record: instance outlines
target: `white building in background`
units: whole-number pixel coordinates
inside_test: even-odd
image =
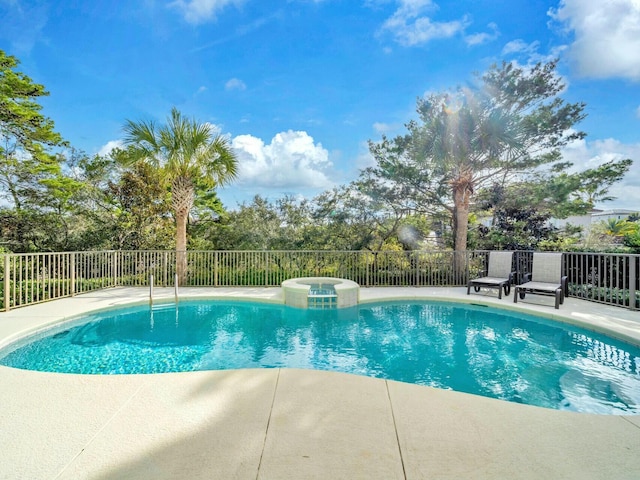
[[[615,209],[609,210],[605,210],[593,209],[590,213],[580,216],[571,216],[565,219],[555,219],[553,218],[549,221],[552,226],[562,229],[568,224],[576,226],[582,227],[582,236],[586,238],[589,234],[593,225],[602,222],[606,222],[611,219],[620,220],[625,220],[631,215],[638,214],[640,210]]]
[[[610,210],[600,211],[597,213],[592,213],[592,223],[596,223],[602,221],[608,222],[610,219],[621,220],[625,220],[631,215],[640,213],[640,210],[614,209]]]
[[[560,219],[552,218],[548,221],[551,225],[559,229],[563,229],[567,224],[574,226],[582,227],[583,234],[587,235],[589,232],[591,227],[593,215],[602,211],[593,209],[590,213],[584,215],[576,216],[571,216],[564,219]]]

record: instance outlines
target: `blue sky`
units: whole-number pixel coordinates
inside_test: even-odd
[[[57,129],[72,145],[91,154],[105,151],[119,143],[125,119],[165,121],[173,105],[190,117],[215,124],[231,140],[240,160],[240,178],[219,193],[228,209],[258,193],[273,200],[285,194],[310,196],[355,179],[359,169],[371,164],[366,141],[404,132],[404,124],[415,117],[416,99],[426,93],[444,90],[469,81],[474,72],[483,72],[492,64],[512,60],[523,66],[559,57],[559,71],[568,85],[564,97],[569,101],[586,101],[588,118],[579,126],[589,136],[565,149],[565,156],[579,168],[592,167],[614,158],[633,158],[636,162],[626,180],[612,191],[619,199],[598,207],[640,209],[640,0],[255,0],[168,0],[110,1],[0,0],[0,49],[19,58],[21,70],[47,87],[51,95],[43,101],[45,114],[54,119]]]

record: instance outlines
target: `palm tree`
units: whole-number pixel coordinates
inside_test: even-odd
[[[420,100],[417,108],[423,124],[409,123],[416,158],[421,158],[430,174],[439,179],[440,188],[446,185],[450,201],[443,206],[452,213],[456,268],[459,273],[464,271],[467,245],[468,224],[472,198],[476,192],[488,182],[500,179],[514,169],[519,158],[526,156],[522,139],[522,129],[518,116],[491,104],[492,99],[481,92],[475,92],[463,88],[454,97],[448,93],[431,95],[428,99]]]
[[[237,175],[238,161],[226,138],[218,134],[213,125],[186,118],[174,106],[166,125],[159,126],[151,121],[135,122],[128,120],[124,128],[125,134],[124,143],[131,146],[131,162],[146,161],[160,170],[171,189],[171,199],[176,221],[176,271],[180,285],[184,285],[186,278],[186,255],[187,243],[186,230],[189,214],[194,204],[197,184],[210,188],[225,184],[235,179]]]
[[[639,227],[633,222],[631,222],[626,219],[623,220],[619,219],[611,218],[606,221],[607,222],[603,222],[604,233],[607,235],[617,237],[621,237],[626,235],[635,233]]]
[[[564,167],[560,148],[570,141],[583,138],[585,134],[574,129],[574,125],[584,118],[582,103],[569,104],[558,96],[564,88],[562,78],[555,73],[557,61],[540,63],[529,69],[523,69],[505,61],[501,66],[493,66],[479,78],[477,86],[463,87],[454,92],[435,93],[417,103],[420,121],[409,122],[409,135],[400,142],[409,147],[408,156],[419,163],[432,191],[437,192],[433,202],[447,209],[452,214],[455,251],[466,251],[467,245],[468,219],[473,197],[481,190],[496,184],[502,184],[534,172],[538,167],[547,165],[550,171]],[[446,186],[448,202],[441,201]]]

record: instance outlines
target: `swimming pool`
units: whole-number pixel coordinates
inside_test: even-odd
[[[251,302],[219,301],[185,301],[175,304],[137,306],[90,315],[12,344],[0,352],[0,364],[11,367],[53,372],[97,374],[155,373],[217,369],[290,367],[330,370],[414,383],[551,408],[598,413],[640,414],[640,348],[588,331],[530,316],[481,306],[425,301],[371,303],[343,309],[298,309],[282,305]]]

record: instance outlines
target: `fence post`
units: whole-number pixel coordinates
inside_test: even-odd
[[[76,292],[76,256],[75,252],[71,252],[70,265],[70,296],[74,296]]]
[[[219,284],[219,251],[215,251],[214,262],[214,287],[217,287]]]
[[[112,256],[112,267],[113,285],[114,287],[118,285],[117,272],[117,254],[118,252],[114,250]]]
[[[365,259],[365,286],[368,287],[370,286],[369,269],[370,271],[369,264],[369,256],[366,251],[365,253],[364,251]]]
[[[149,301],[151,306],[153,303],[153,295],[154,281],[154,277],[152,273],[149,277]]]
[[[636,310],[636,281],[637,277],[636,264],[636,259],[639,258],[635,255],[630,255],[629,270],[629,309]]]
[[[167,285],[168,283],[168,252],[164,250],[163,255],[163,274],[164,284]],[[174,280],[177,278],[174,274]]]
[[[5,301],[4,309],[7,313],[10,309],[10,283],[11,279],[10,272],[10,259],[9,254],[5,254],[4,257],[4,303]]]
[[[466,285],[469,281],[470,275],[469,269],[470,259],[470,251],[466,250],[465,253],[465,277],[461,279],[462,281],[462,286]]]

